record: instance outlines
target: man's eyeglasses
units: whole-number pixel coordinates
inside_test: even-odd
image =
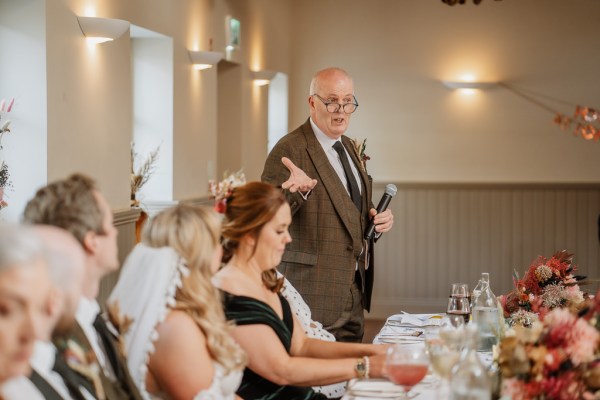
[[[316,97],[326,106],[326,110],[330,113],[338,113],[341,107],[345,113],[350,114],[357,110],[358,104],[356,99],[353,95],[354,103],[347,103],[341,104],[336,102],[328,101],[316,94],[311,95]]]

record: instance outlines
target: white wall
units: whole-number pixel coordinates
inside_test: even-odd
[[[288,100],[289,96],[288,85],[288,78],[286,74],[281,73],[277,73],[269,84],[268,99],[268,150],[269,152],[278,141],[282,137],[287,133],[287,128],[289,124],[288,111],[289,107]]]
[[[155,37],[141,37],[132,39],[134,119],[133,134],[136,152],[140,155],[134,166],[139,167],[146,159],[150,153],[158,147],[159,151],[154,171],[147,183],[140,189],[136,196],[139,201],[149,200],[168,201],[173,199],[173,49],[173,44],[171,39],[162,35]]]
[[[25,205],[35,190],[46,183],[47,171],[47,157],[46,148],[47,142],[46,55],[45,42],[46,38],[45,5],[44,0],[0,0],[0,99],[16,98],[11,112],[4,116],[12,121],[11,133],[5,134],[2,143],[3,148],[0,152],[0,160],[4,160],[9,166],[13,188],[5,191],[5,199],[10,205],[0,212],[0,219],[15,221],[19,220]]]

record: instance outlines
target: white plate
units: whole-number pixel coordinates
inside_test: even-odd
[[[360,380],[354,379],[349,382],[347,390],[347,394],[353,396],[357,396],[369,398],[378,398],[382,399],[389,398],[397,398],[402,395],[403,392],[401,387],[385,379],[366,379]]]

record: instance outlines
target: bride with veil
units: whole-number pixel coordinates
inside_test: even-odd
[[[108,300],[108,308],[119,315],[114,319],[122,336],[131,374],[142,395],[146,399],[239,399],[235,394],[241,380],[246,361],[246,355],[230,336],[230,327],[226,322],[217,291],[209,280],[219,267],[222,253],[219,241],[220,223],[216,214],[208,208],[186,204],[180,204],[159,214],[150,221],[143,234],[143,242],[136,246],[125,262],[118,282]]]

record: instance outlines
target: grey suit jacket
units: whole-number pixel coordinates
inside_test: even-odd
[[[350,295],[350,287],[354,279],[357,259],[362,266],[365,258],[363,235],[368,221],[368,211],[372,204],[371,200],[372,186],[371,179],[363,169],[358,159],[358,155],[350,139],[342,135],[342,142],[360,172],[362,189],[362,211],[357,209],[324,152],[313,131],[309,119],[303,125],[282,138],[268,155],[261,179],[278,187],[289,178],[289,172],[280,159],[285,156],[291,160],[310,177],[317,179],[318,183],[305,201],[299,193],[285,192],[292,211],[293,219],[290,229],[292,240],[283,256],[279,269],[292,283],[301,294],[311,309],[313,319],[321,322],[326,326],[333,324],[341,315]],[[359,268],[363,279],[363,305],[368,311],[373,281],[373,265],[370,265],[365,276],[364,268]]]

